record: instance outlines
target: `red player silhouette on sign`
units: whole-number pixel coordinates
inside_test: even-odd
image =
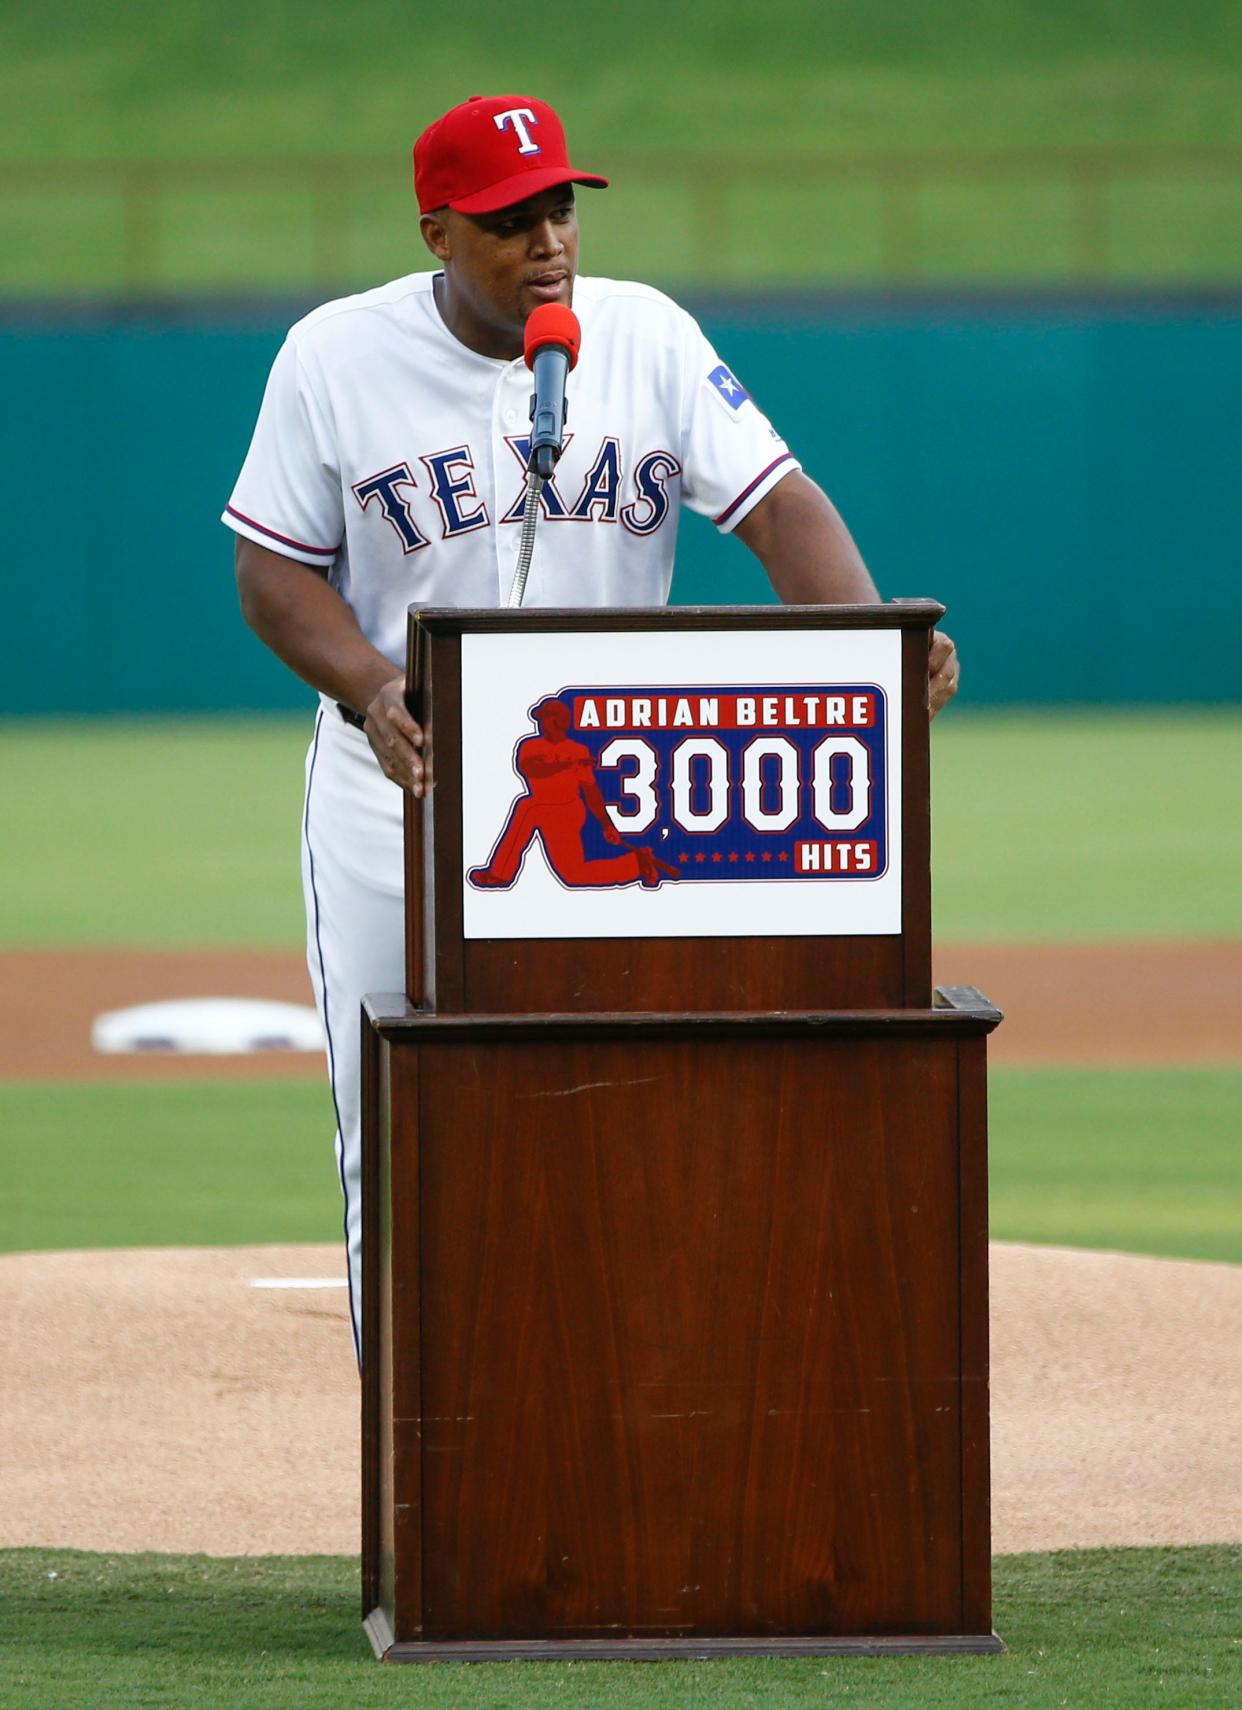
[[[514,764],[527,789],[513,803],[504,829],[486,865],[468,871],[469,883],[480,888],[506,888],[515,881],[524,853],[538,834],[552,872],[565,886],[611,887],[639,881],[646,887],[657,887],[664,878],[678,878],[677,869],[656,857],[646,845],[604,859],[587,859],[581,836],[588,808],[599,824],[606,843],[622,847],[622,838],[609,816],[596,779],[593,759],[587,746],[568,738],[571,710],[562,700],[548,697],[531,710],[541,734],[525,738],[517,747]]]

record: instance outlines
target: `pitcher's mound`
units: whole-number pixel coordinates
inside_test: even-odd
[[[0,1256],[0,1433],[6,1465],[0,1544],[229,1554],[358,1552],[358,1396],[341,1251],[335,1246],[78,1252]],[[996,1244],[992,1249],[994,1543],[998,1552],[1116,1544],[1189,1543],[1242,1540],[1239,1466],[1242,1462],[1242,1268]],[[337,1285],[255,1288],[257,1280]]]

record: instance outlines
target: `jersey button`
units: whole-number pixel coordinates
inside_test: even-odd
[[[514,410],[510,409],[505,411],[504,418],[506,424],[511,425],[517,420],[517,415]]]

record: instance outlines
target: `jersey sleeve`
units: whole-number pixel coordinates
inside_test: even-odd
[[[783,477],[801,466],[738,379],[721,360],[701,330],[691,320],[687,333],[686,393],[682,461],[682,499],[691,509],[710,518],[722,533],[730,533]]]
[[[239,534],[288,557],[325,569],[332,565],[343,535],[343,513],[338,460],[330,417],[317,398],[292,338],[279,351],[270,373],[249,451],[221,520]]]

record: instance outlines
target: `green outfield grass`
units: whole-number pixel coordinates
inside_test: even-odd
[[[1196,1259],[1242,1263],[1242,1070],[1149,1070],[1108,1073],[1082,1069],[992,1070],[989,1077],[991,1233],[995,1239],[1106,1249]]]
[[[1242,1551],[1220,1545],[1193,1549],[1097,1550],[1000,1558],[995,1568],[995,1621],[1009,1648],[1003,1656],[948,1659],[744,1659],[716,1663],[451,1665],[381,1669],[372,1662],[359,1626],[357,1567],[350,1559],[321,1557],[220,1559],[152,1555],[109,1556],[57,1550],[17,1550],[0,1553],[0,1638],[5,1658],[0,1700],[6,1710],[46,1710],[50,1704],[93,1710],[125,1704],[199,1710],[262,1705],[267,1710],[416,1705],[426,1710],[579,1710],[683,1710],[690,1705],[787,1707],[834,1704],[862,1710],[1048,1710],[1068,1704],[1078,1710],[1232,1710],[1242,1694],[1242,1657],[1235,1616],[1242,1585]]]
[[[285,1081],[62,1084],[0,1082],[0,1156],[4,1162],[4,1190],[0,1197],[0,1250],[203,1245],[331,1241],[341,1237],[340,1191],[331,1145],[334,1121],[326,1077],[322,1083]]]
[[[1236,775],[1242,746],[1242,712],[983,714],[952,711],[933,726],[935,931],[938,940],[1219,937],[1242,935],[1242,805],[1224,781]],[[302,938],[298,850],[302,764],[310,720],[274,718],[7,724],[0,735],[0,784],[7,818],[0,846],[0,945],[299,945]],[[1161,807],[1176,783],[1177,812]]]
[[[0,845],[0,945],[76,944],[294,946],[304,941],[299,866],[303,758],[311,730],[311,718],[157,719],[8,724],[0,737],[0,782],[7,818]]]
[[[326,1087],[294,1081],[49,1085],[0,1082],[0,1250],[333,1241],[340,1233],[339,1193],[331,1151],[332,1115]],[[1242,1132],[1242,1070],[1145,1071],[1134,1073],[994,1070],[990,1078],[992,1234],[1000,1239],[1120,1250],[1196,1259],[1242,1262],[1242,1172],[1238,1166],[1238,1137]]]
[[[383,278],[420,265],[405,154],[415,134],[447,105],[477,90],[532,90],[562,106],[580,159],[617,179],[607,207],[592,211],[592,269],[671,282],[706,272],[687,239],[701,225],[718,260],[705,274],[747,282],[875,276],[884,250],[882,202],[864,172],[836,186],[791,186],[781,174],[781,151],[1238,143],[1242,138],[1242,29],[1238,9],[1220,0],[1189,0],[1173,12],[1155,0],[1045,0],[889,0],[867,7],[775,0],[759,9],[737,0],[599,0],[582,29],[534,30],[525,12],[495,0],[437,14],[434,27],[388,0],[356,0],[346,9],[318,0],[181,0],[175,9],[143,0],[116,9],[66,0],[55,8],[7,7],[0,18],[0,164],[42,159],[239,160],[360,152],[392,159],[387,182],[343,198],[352,241],[341,283]],[[155,208],[154,279],[172,289],[304,285],[317,259],[310,196],[305,188],[264,187],[240,165],[235,180],[173,192]],[[923,271],[937,277],[1047,278],[1065,273],[1076,217],[1064,183],[1030,184],[951,185],[932,189],[916,209]],[[1110,192],[1104,225],[1112,270],[1123,277],[1237,278],[1242,184],[1224,172],[1152,184],[1133,178]],[[0,282],[11,291],[108,289],[120,279],[125,239],[118,192],[82,186],[53,194],[0,185]],[[706,150],[772,165],[766,177],[697,211],[686,197],[687,159]],[[639,181],[625,171],[622,151],[662,151],[665,164]]]
[[[1130,714],[1123,712],[975,713],[952,710],[933,725],[934,929],[937,940],[1217,938],[1242,935],[1242,793],[1236,783],[1242,764],[1242,709]]]

